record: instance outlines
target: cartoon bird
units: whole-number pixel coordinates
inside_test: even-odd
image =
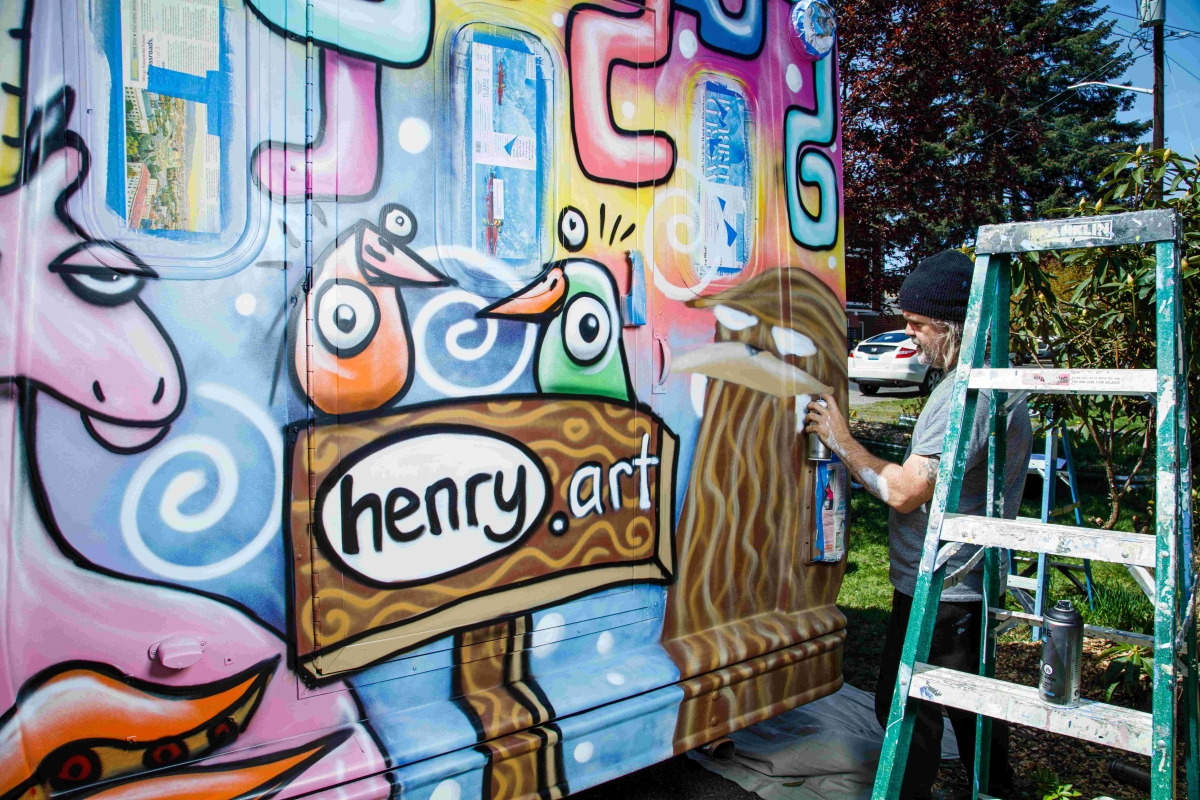
[[[401,289],[407,286],[434,287],[453,283],[408,247],[417,233],[417,219],[409,209],[397,204],[386,204],[380,212],[378,226],[364,219],[339,234],[335,242],[320,256],[317,279],[309,290],[308,313],[311,318],[311,342],[294,332],[293,352],[297,379],[320,411],[330,414],[344,414],[375,409],[403,395],[411,384],[413,342]],[[304,331],[301,306],[293,332]]]
[[[633,394],[621,332],[617,287],[611,274],[598,262],[585,259],[567,259],[552,264],[534,281],[515,293],[479,311],[476,316],[523,320],[541,325],[534,357],[534,375],[537,388],[541,393],[601,396],[628,402]]]
[[[795,640],[832,632],[843,625],[834,607],[840,569],[829,565],[806,566],[803,549],[813,530],[814,465],[805,458],[801,419],[805,400],[797,396],[828,390],[844,404],[847,384],[844,313],[836,295],[816,276],[801,269],[770,270],[721,293],[688,301],[691,307],[713,309],[716,325],[714,343],[676,356],[672,371],[692,373],[695,381],[693,396],[700,422],[693,465],[678,525],[679,569],[676,586],[669,592],[663,636],[667,649],[685,676],[716,669],[721,658],[746,659],[792,644]]]

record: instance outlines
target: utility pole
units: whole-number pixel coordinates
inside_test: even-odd
[[[1165,146],[1164,133],[1164,32],[1166,0],[1138,0],[1138,12],[1141,22],[1141,27],[1153,27],[1153,65],[1154,73],[1153,96],[1153,123],[1152,134],[1153,138],[1152,149],[1161,151]],[[1161,199],[1162,193],[1161,179],[1156,186],[1155,194]]]

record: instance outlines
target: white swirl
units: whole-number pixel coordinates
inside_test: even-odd
[[[434,389],[450,397],[465,397],[501,393],[513,384],[523,373],[532,355],[536,341],[536,325],[527,325],[522,349],[512,369],[501,379],[489,385],[477,387],[464,386],[451,382],[437,372],[425,348],[427,328],[433,317],[447,306],[463,303],[480,310],[489,304],[486,299],[462,290],[455,290],[440,294],[423,307],[413,323],[417,373]],[[486,319],[487,333],[483,343],[475,348],[467,349],[458,344],[458,338],[469,330],[476,330],[479,321],[472,319],[459,321],[448,329],[445,339],[445,347],[452,355],[461,360],[474,361],[486,354],[495,343],[498,320]]]
[[[679,197],[696,210],[694,214],[686,213],[674,214],[666,219],[664,225],[667,243],[673,250],[690,256],[701,240],[696,234],[696,222],[700,213],[699,202],[692,192],[680,188],[656,192],[654,201],[647,213],[643,230],[645,243],[644,259],[651,270],[655,286],[670,300],[687,301],[699,296],[707,287],[715,273],[711,272],[693,286],[680,286],[672,282],[658,269],[655,258],[655,229],[656,211],[661,204]],[[701,177],[695,165],[683,159],[678,159],[677,170],[690,175],[699,181]],[[678,229],[682,224],[686,229],[690,244],[686,244],[678,237]]]
[[[126,489],[122,504],[120,521],[124,542],[137,561],[148,570],[167,579],[182,581],[204,581],[224,576],[246,565],[269,545],[280,525],[279,511],[283,506],[283,441],[273,421],[255,402],[233,388],[206,382],[194,390],[197,396],[223,404],[243,414],[260,432],[268,446],[274,471],[274,492],[265,523],[255,537],[239,551],[215,563],[197,566],[176,564],[160,557],[147,546],[138,527],[137,514],[142,495],[153,476],[174,457],[187,453],[197,453],[210,459],[217,469],[218,485],[216,496],[207,508],[195,514],[184,513],[180,506],[205,485],[203,473],[195,470],[185,471],[171,480],[159,505],[160,518],[172,529],[184,533],[194,533],[208,529],[225,517],[233,504],[239,484],[237,464],[227,446],[210,436],[191,434],[172,439],[157,449],[139,465]]]

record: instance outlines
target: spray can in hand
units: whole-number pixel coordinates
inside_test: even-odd
[[[1047,703],[1064,706],[1073,706],[1079,703],[1083,628],[1083,619],[1069,600],[1060,600],[1054,607],[1043,614],[1040,692],[1042,699]]]
[[[807,459],[813,461],[830,461],[832,456],[831,450],[824,444],[816,433],[809,433],[807,436]],[[822,398],[818,398],[813,401],[823,406],[827,406],[827,404]]]

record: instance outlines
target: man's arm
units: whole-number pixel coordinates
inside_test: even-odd
[[[912,455],[901,465],[890,462],[873,455],[851,436],[848,425],[832,395],[823,394],[824,406],[816,402],[808,404],[805,433],[815,433],[847,466],[850,471],[868,491],[891,507],[903,513],[911,512],[932,499],[939,467],[940,458]]]

